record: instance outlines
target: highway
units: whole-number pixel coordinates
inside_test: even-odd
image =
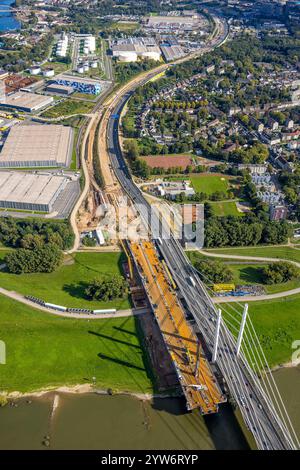
[[[236,339],[229,330],[224,321],[221,321],[219,348],[217,358],[217,365],[225,380],[231,395],[240,408],[244,420],[247,426],[252,433],[259,449],[270,450],[297,449],[299,445],[297,438],[293,433],[293,429],[271,377],[266,374],[263,382],[259,379],[248,362],[246,355],[250,356],[250,360],[260,368],[266,367],[264,360],[253,351],[243,351],[236,356]],[[128,92],[128,86],[124,93],[118,93],[115,105],[110,111],[106,130],[107,146],[112,167],[121,186],[133,202],[138,207],[141,218],[148,229],[152,231],[152,236],[156,241],[157,249],[163,256],[179,288],[179,298],[184,299],[186,311],[192,315],[209,352],[212,353],[217,317],[217,311],[212,301],[179,242],[165,233],[159,233],[160,223],[158,216],[151,211],[151,207],[133,181],[125,163],[120,146],[119,137],[119,117],[123,108],[137,86],[141,84],[133,81],[132,87]],[[250,334],[254,345],[256,332],[249,330],[248,337],[250,342]],[[143,81],[148,81],[152,76],[157,74],[156,70]],[[190,282],[191,277],[194,281],[195,286]],[[161,238],[161,243],[157,242]]]
[[[187,258],[179,242],[166,234],[159,234],[160,224],[158,217],[151,211],[151,207],[133,181],[128,170],[121,151],[119,140],[119,116],[126,102],[134,91],[124,93],[111,114],[108,122],[107,137],[111,163],[119,182],[130,198],[138,206],[141,217],[147,227],[150,227],[150,215],[152,231],[156,232],[155,239],[162,238],[162,245],[158,244],[160,250],[177,284],[190,312],[193,316],[209,351],[212,352],[217,315],[216,309],[194,269]],[[221,323],[220,345],[217,364],[227,384],[231,394],[239,406],[245,422],[255,438],[258,448],[267,450],[276,449],[292,449],[297,448],[289,431],[278,415],[277,410],[267,395],[259,380],[249,365],[243,353],[236,357],[236,343],[235,339],[226,326],[224,322]],[[189,281],[191,276],[196,282],[195,288]]]
[[[217,365],[233,398],[240,408],[244,421],[252,433],[259,449],[294,449],[300,446],[281,404],[277,394],[275,398],[276,409],[273,404],[276,387],[267,374],[265,380],[267,386],[260,380],[249,365],[243,351],[236,357],[236,341],[223,321],[221,323]],[[151,207],[144,199],[143,195],[132,180],[121,151],[118,132],[119,128],[119,116],[125,104],[136,88],[176,63],[170,63],[159,66],[155,69],[135,78],[119,89],[114,96],[108,98],[104,103],[102,98],[93,109],[94,117],[90,122],[81,127],[77,144],[77,155],[81,154],[81,160],[85,176],[85,186],[82,194],[72,213],[71,221],[76,237],[74,244],[75,250],[79,242],[79,236],[76,224],[76,214],[89,189],[90,176],[87,170],[86,164],[87,158],[91,159],[90,150],[92,146],[87,144],[90,135],[93,141],[93,127],[102,114],[103,127],[99,128],[99,144],[101,148],[100,161],[108,159],[119,183],[135,205],[139,205],[140,214],[145,226],[152,230],[153,239],[158,239],[159,228],[160,224],[157,216],[153,215],[151,228],[149,222]],[[161,234],[162,244],[155,242],[175,280],[178,287],[178,298],[184,305],[185,311],[191,315],[201,334],[201,339],[205,344],[210,354],[212,350],[216,326],[217,311],[194,269],[187,258],[180,244],[173,238],[168,238]],[[228,26],[215,17],[217,32],[209,46],[175,62],[181,63],[221,45],[228,38]],[[250,361],[264,369],[265,361],[251,351]],[[253,346],[256,333],[249,330],[248,335],[254,337]],[[190,278],[194,279],[195,286],[191,285]],[[278,408],[283,410],[279,417]],[[81,153],[79,149],[82,138]]]

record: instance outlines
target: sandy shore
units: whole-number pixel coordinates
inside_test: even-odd
[[[49,388],[31,392],[22,393],[18,391],[11,392],[7,393],[6,392],[0,393],[0,395],[5,397],[8,399],[17,399],[27,397],[41,397],[51,392],[58,393],[80,394],[93,393],[101,395],[109,395],[108,389],[100,389],[91,384],[78,384],[73,386],[65,386]],[[135,397],[142,400],[150,400],[154,398],[169,398],[176,395],[163,394],[139,393],[124,391],[113,391],[112,395],[126,395]]]
[[[296,360],[298,361],[289,362],[281,364],[278,365],[272,368],[272,372],[285,368],[294,368],[300,366],[300,359]]]
[[[92,384],[78,384],[73,386],[69,386],[51,387],[35,391],[23,393],[18,391],[8,392],[0,392],[0,395],[9,399],[15,399],[27,397],[41,397],[51,392],[59,393],[80,394],[93,393],[103,395],[108,395],[108,389],[103,389],[97,388]],[[166,394],[138,393],[127,391],[113,391],[112,395],[126,395],[133,396],[139,399],[144,400],[150,400],[154,398],[169,398],[177,395],[173,394],[174,395]],[[300,366],[300,358],[298,361],[292,362],[283,363],[276,366],[271,369],[272,372],[285,368],[292,368]]]

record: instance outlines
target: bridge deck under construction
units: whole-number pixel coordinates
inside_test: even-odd
[[[214,413],[218,411],[218,405],[226,400],[222,393],[206,357],[202,346],[192,328],[187,321],[183,310],[172,287],[172,281],[163,264],[159,259],[154,244],[147,241],[139,243],[130,243],[130,249],[141,276],[164,340],[166,346],[172,359],[187,402],[187,408],[191,410],[198,408],[202,414]]]

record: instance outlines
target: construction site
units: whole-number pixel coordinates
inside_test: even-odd
[[[150,241],[129,241],[128,233],[122,238],[118,226],[118,238],[110,237],[111,247],[118,247],[125,252],[127,259],[124,268],[130,287],[132,301],[135,308],[147,309],[148,313],[142,315],[140,320],[152,366],[155,371],[158,389],[162,391],[171,390],[180,390],[185,395],[187,410],[198,409],[201,414],[209,414],[218,412],[219,404],[226,402],[226,397],[218,382],[216,369],[212,369],[202,342],[189,322],[181,300],[178,296],[177,287],[159,251],[157,243]],[[88,177],[89,184],[77,215],[76,223],[80,232],[96,230],[100,227],[108,231],[112,228],[115,214],[120,225],[121,217],[122,201],[127,198],[112,169],[108,152],[103,151],[107,146],[105,130],[111,117],[110,113],[114,103],[113,97],[111,103],[102,112],[99,120],[91,123],[87,139],[83,141],[85,170]],[[140,215],[132,202],[128,200],[126,214],[127,222],[135,234],[139,233],[143,225]],[[95,167],[102,178],[96,180]]]

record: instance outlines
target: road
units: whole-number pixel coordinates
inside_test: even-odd
[[[204,287],[178,241],[173,238],[165,238],[163,233],[158,236],[160,224],[158,217],[151,213],[151,207],[131,178],[122,154],[119,141],[119,117],[123,108],[137,86],[134,80],[131,87],[118,95],[118,102],[114,108],[110,110],[106,134],[110,161],[119,182],[134,204],[139,204],[139,211],[142,219],[148,229],[151,214],[151,226],[153,238],[162,240],[158,247],[164,258],[178,286],[181,297],[185,302],[187,310],[193,315],[194,320],[206,342],[206,347],[212,353],[217,314],[216,310]],[[236,402],[239,406],[246,424],[255,438],[258,448],[263,449],[292,449],[296,448],[291,432],[288,427],[279,416],[277,408],[270,399],[273,385],[268,389],[263,386],[249,364],[244,353],[236,355],[236,340],[222,321],[220,335],[219,352],[217,359],[217,364]],[[190,283],[191,277],[194,281],[195,286]]]
[[[250,302],[270,300],[284,298],[286,297],[295,295],[300,294],[300,287],[298,288],[292,289],[272,294],[267,294],[255,296],[248,295],[240,297],[229,296],[213,297],[212,299],[215,304],[236,302],[234,303],[245,302]]]
[[[241,260],[246,261],[272,262],[286,261],[300,268],[300,263],[292,260],[280,258],[260,257],[247,256],[239,255],[235,255],[224,253],[221,254],[204,250],[199,250],[199,253],[209,257],[215,257],[225,259]],[[291,245],[287,245],[285,246],[289,246]]]
[[[115,313],[95,314],[90,314],[67,312],[63,312],[45,307],[41,305],[35,303],[26,298],[22,295],[16,292],[5,289],[0,287],[0,294],[5,296],[11,299],[19,302],[30,307],[46,313],[66,318],[81,319],[87,319],[92,320],[110,318],[126,317],[145,313],[149,310],[143,308],[135,309],[127,309],[119,310]]]

